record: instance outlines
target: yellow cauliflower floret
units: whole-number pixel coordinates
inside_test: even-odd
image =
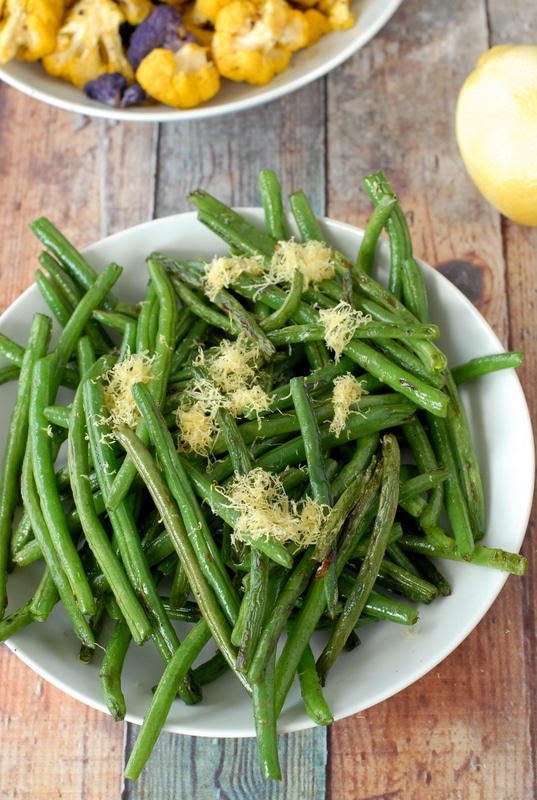
[[[37,61],[55,49],[56,37],[61,24],[65,9],[65,0],[0,0],[0,66],[15,58],[28,61]]]
[[[222,8],[229,4],[234,0],[196,0],[192,5],[192,21],[199,25],[204,25],[209,22],[214,25],[217,15]]]
[[[174,107],[186,109],[195,107],[215,96],[220,88],[220,77],[214,63],[210,60],[208,48],[192,43],[187,43],[177,52],[158,48],[149,53],[141,62],[136,72],[136,80],[150,96],[161,102]]]
[[[120,33],[120,26],[125,21],[125,17],[118,4],[112,0],[78,0],[66,15],[64,22],[59,31],[54,51],[42,59],[43,66],[49,74],[66,79],[81,89],[89,81],[95,79],[104,73],[119,72],[129,81],[134,79],[133,71],[125,55]]]
[[[320,12],[327,16],[333,30],[344,30],[352,27],[355,23],[355,17],[350,8],[350,4],[349,0],[321,0],[316,6]]]
[[[151,0],[117,0],[127,22],[132,25],[138,25],[152,12],[154,7]]]
[[[315,8],[308,8],[304,13],[309,25],[309,35],[308,46],[312,46],[324,35],[332,31],[332,25],[327,17]]]
[[[309,40],[309,25],[303,13],[290,7],[284,0],[234,0],[217,14],[215,25],[215,32],[212,42],[212,52],[218,69],[221,75],[234,81],[244,81],[252,84],[263,85],[267,83],[276,75],[286,69],[294,52],[306,46]]]
[[[183,24],[187,32],[193,35],[198,43],[203,46],[210,47],[214,33],[214,28],[209,22],[196,13],[196,3],[192,3],[181,11],[182,15]]]

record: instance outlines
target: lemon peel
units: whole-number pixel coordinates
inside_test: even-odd
[[[504,216],[518,223],[529,226],[537,226],[537,160],[535,156],[535,144],[537,140],[537,45],[514,45],[495,45],[480,57],[474,71],[467,77],[458,95],[455,121],[456,139],[463,162],[470,177],[483,197]]]
[[[155,356],[144,352],[138,352],[132,353],[128,350],[123,360],[118,362],[103,375],[104,397],[105,404],[110,416],[109,423],[112,428],[124,424],[133,430],[137,425],[141,416],[131,391],[133,386],[137,383],[149,384],[152,380],[155,360]]]
[[[218,491],[227,499],[231,507],[239,513],[232,535],[233,541],[267,540],[272,539],[284,544],[292,543],[302,547],[306,547],[316,542],[330,509],[307,497],[300,505],[289,498],[279,477],[260,468],[254,468],[244,476],[237,473],[225,488],[218,486]]]

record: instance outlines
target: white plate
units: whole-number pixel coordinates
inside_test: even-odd
[[[88,99],[81,90],[66,82],[48,75],[40,65],[13,60],[0,70],[0,79],[34,98],[60,108],[95,117],[132,121],[158,122],[195,120],[237,112],[269,102],[294,91],[323,76],[341,64],[366,44],[386,23],[395,12],[403,0],[353,0],[352,7],[358,17],[353,29],[331,33],[323,37],[313,46],[295,54],[289,67],[266,86],[256,86],[224,80],[220,91],[213,99],[199,107],[189,110],[179,110],[160,104],[155,106],[114,109]]]
[[[348,716],[389,698],[427,673],[453,651],[482,619],[504,585],[506,574],[470,565],[443,563],[442,568],[452,583],[453,594],[420,608],[420,621],[411,629],[384,622],[360,630],[362,645],[353,652],[341,656],[330,673],[325,692],[335,718]],[[534,451],[531,424],[523,392],[514,370],[489,375],[464,388],[463,394],[483,472],[489,521],[485,543],[513,551],[519,550],[526,530],[534,488]],[[98,269],[113,261],[125,266],[117,294],[132,302],[143,298],[146,284],[145,257],[156,249],[189,258],[225,253],[220,242],[198,222],[193,212],[150,222],[113,236],[89,248],[85,254]],[[46,623],[33,625],[14,636],[7,644],[26,664],[57,687],[95,708],[106,710],[101,697],[98,676],[99,665],[81,666],[77,660],[78,644],[59,606]],[[498,339],[471,303],[439,273],[424,265],[433,321],[439,324],[443,334],[441,344],[453,366],[479,355],[503,351]],[[166,728],[183,734],[223,737],[254,736],[250,699],[231,675],[206,687],[203,702],[196,706],[174,704]],[[151,691],[163,668],[153,646],[132,647],[124,670],[124,688],[129,720],[139,724],[147,707]],[[25,292],[0,319],[0,329],[24,344],[30,316],[37,310],[46,310],[34,286]],[[313,726],[303,709],[299,689],[293,686],[280,719],[280,731],[289,732]],[[351,257],[357,252],[363,232],[347,225],[327,220],[322,221],[330,241]],[[33,573],[24,570],[9,579],[11,608],[17,608],[31,593]],[[379,250],[380,275],[386,275],[388,249],[384,241]],[[0,403],[5,409],[13,396],[13,387],[1,386]],[[241,210],[251,218],[261,220],[261,211]],[[5,443],[5,429],[0,432],[0,453]]]

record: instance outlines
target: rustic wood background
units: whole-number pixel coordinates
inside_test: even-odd
[[[458,89],[482,52],[495,43],[535,43],[537,32],[535,0],[405,0],[397,13],[373,41],[328,77],[270,105],[234,116],[194,123],[115,124],[48,107],[0,84],[0,308],[4,309],[32,282],[38,248],[27,230],[28,222],[45,213],[80,247],[136,223],[188,209],[186,194],[199,185],[235,205],[258,205],[257,174],[265,166],[277,170],[285,193],[303,187],[317,212],[363,226],[371,209],[360,183],[363,174],[384,169],[400,195],[410,217],[415,253],[447,274],[475,303],[506,346],[527,352],[520,374],[534,420],[537,408],[537,346],[534,332],[537,261],[537,229],[522,228],[501,218],[480,198],[465,173],[454,140],[454,112]],[[67,697],[31,672],[4,646],[0,646],[0,798],[23,800],[247,800],[423,800],[533,800],[536,796],[537,701],[535,687],[537,652],[535,638],[536,572],[533,515],[523,549],[529,560],[529,575],[523,579],[510,578],[488,615],[455,653],[415,685],[380,705],[323,729],[282,737],[282,759],[286,776],[282,784],[262,783],[252,740],[198,739],[164,733],[139,783],[125,785],[121,774],[136,731]]]

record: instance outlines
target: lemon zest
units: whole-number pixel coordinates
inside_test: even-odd
[[[333,386],[332,402],[334,411],[332,420],[329,427],[329,430],[339,436],[345,427],[349,416],[352,414],[361,414],[362,412],[352,406],[358,403],[364,393],[367,393],[360,382],[352,374],[348,373],[345,375],[334,377]]]
[[[131,430],[136,427],[140,418],[140,414],[131,391],[133,386],[137,383],[149,384],[153,377],[153,370],[156,357],[145,352],[131,353],[129,349],[123,360],[119,361],[103,375],[104,395],[104,401],[110,417],[107,422],[113,428],[125,423]]]
[[[264,257],[255,255],[250,257],[244,256],[238,256],[216,257],[206,266],[206,271],[203,279],[204,291],[211,301],[214,301],[220,291],[227,288],[236,281],[242,273],[247,272],[254,275],[258,275],[263,272],[265,265]]]
[[[370,315],[365,315],[359,310],[355,309],[349,304],[343,301],[331,309],[319,309],[319,317],[325,331],[325,341],[328,347],[334,351],[334,359],[337,364],[342,353],[353,337],[359,326],[370,323],[372,319]]]
[[[291,239],[287,241],[279,241],[267,271],[267,282],[272,283],[291,282],[297,269],[303,274],[303,290],[307,290],[310,286],[332,278],[335,274],[335,265],[332,250],[323,242],[312,240],[302,243]]]
[[[231,507],[239,513],[232,535],[233,540],[246,541],[263,539],[268,540],[275,540],[283,544],[292,543],[301,547],[306,547],[318,540],[322,526],[327,517],[328,507],[321,505],[311,498],[307,498],[299,504],[289,498],[279,477],[260,468],[255,468],[245,475],[236,473],[230,483],[217,489],[228,501]]]

